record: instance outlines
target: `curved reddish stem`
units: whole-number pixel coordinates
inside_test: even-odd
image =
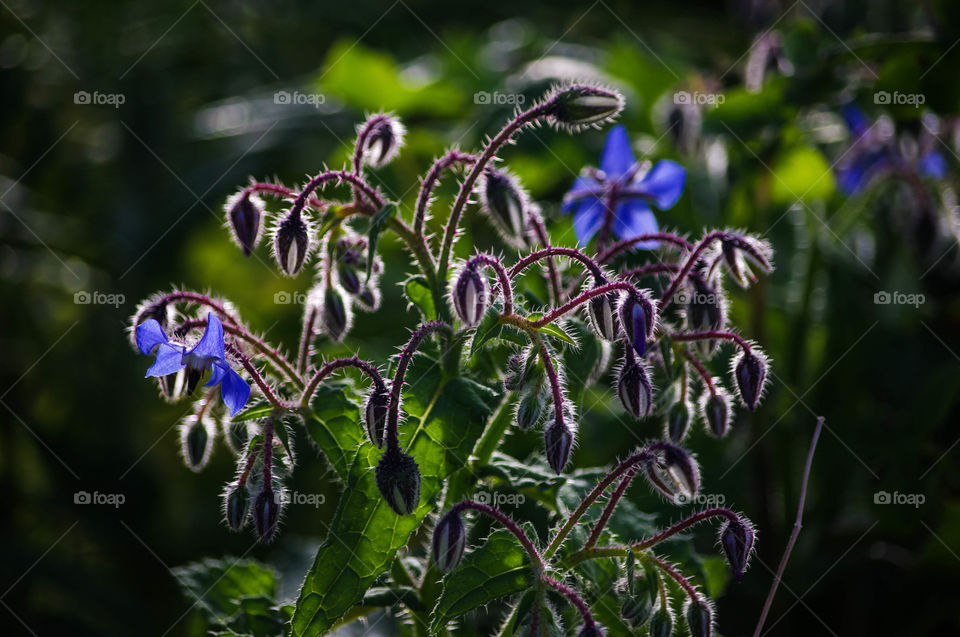
[[[548,280],[550,285],[548,289],[552,295],[551,306],[561,302],[561,296],[562,292],[560,276],[556,266],[555,260],[552,256],[547,258],[547,262]],[[529,222],[538,241],[543,247],[547,249],[551,248],[550,239],[545,226],[542,216],[535,210],[531,210],[529,216]]]
[[[289,199],[295,199],[298,193],[294,190],[281,184],[274,183],[256,182],[244,188],[244,192],[249,193],[260,193],[265,192]],[[322,210],[327,206],[324,202],[314,197],[310,197],[307,202],[312,207],[318,210]]]
[[[528,321],[529,325],[535,328],[539,328],[552,322],[561,316],[592,299],[605,294],[611,291],[620,290],[627,291],[637,295],[639,292],[633,284],[626,281],[613,281],[599,286],[583,293],[579,296],[562,305],[536,321]]]
[[[696,600],[700,600],[700,596],[698,592],[683,575],[678,572],[674,567],[664,560],[652,554],[647,554],[647,557],[658,567],[666,573],[680,585],[691,599]]]
[[[596,258],[599,263],[606,263],[616,256],[637,244],[652,241],[664,241],[685,250],[691,250],[694,246],[681,237],[672,233],[659,232],[639,235],[633,238],[620,241],[611,245]]]
[[[717,392],[714,380],[702,362],[698,359],[685,348],[681,348],[682,353],[685,358],[695,369],[712,395],[716,396]]]
[[[650,548],[664,540],[697,524],[715,517],[723,517],[732,522],[740,522],[739,516],[731,510],[723,507],[717,507],[703,510],[676,524],[646,539],[630,545],[630,548],[636,550],[644,550]]]
[[[397,365],[391,389],[386,437],[387,450],[399,447],[398,427],[399,421],[399,412],[401,393],[407,368],[416,350],[424,338],[431,333],[440,330],[451,331],[450,326],[441,321],[424,322],[412,335],[410,339],[401,352]]]
[[[536,262],[542,259],[554,256],[563,256],[580,262],[588,269],[595,280],[600,281],[606,281],[603,273],[597,262],[576,249],[572,248],[558,247],[547,247],[540,250],[534,251],[516,263],[511,269],[509,274],[511,278],[514,278],[527,267]]]
[[[482,264],[494,270],[498,278],[502,292],[504,302],[503,315],[513,315],[513,294],[510,279],[504,267],[498,258],[487,254],[477,254],[470,258],[466,263],[466,267],[473,267],[477,264]]]
[[[486,504],[470,500],[465,500],[452,507],[451,513],[458,513],[463,510],[468,509],[475,510],[491,517],[498,521],[517,538],[528,554],[538,570],[542,572],[545,568],[545,564],[538,550],[514,520],[497,509]]]
[[[329,362],[322,366],[308,383],[300,400],[300,407],[308,407],[312,397],[321,381],[335,371],[349,367],[353,367],[360,370],[367,375],[378,390],[384,390],[386,386],[379,372],[375,366],[355,356],[354,357],[337,359]]]
[[[351,172],[338,170],[334,171],[325,171],[313,177],[299,194],[291,207],[290,215],[298,217],[310,195],[316,188],[332,181],[349,183],[366,196],[377,211],[384,206],[383,200],[377,192],[359,176]]]
[[[424,177],[415,206],[413,229],[418,236],[422,236],[431,195],[436,186],[443,171],[447,170],[458,163],[469,164],[476,162],[476,156],[456,150],[451,150],[436,160]]]
[[[726,236],[728,232],[716,230],[706,234],[696,245],[690,252],[685,262],[677,274],[672,280],[662,296],[661,311],[669,306],[672,301],[675,294],[684,280],[699,260],[701,255],[713,242]]]
[[[569,600],[582,616],[585,624],[594,626],[595,622],[587,604],[570,588],[558,581],[548,576],[543,575],[541,579],[548,585],[562,594]]]
[[[564,419],[563,403],[564,401],[563,392],[559,377],[551,357],[542,339],[538,337],[538,343],[541,358],[544,364],[545,372],[548,377],[551,387],[554,404],[555,420],[559,425],[565,426]]]
[[[750,353],[752,348],[749,342],[734,332],[720,331],[711,331],[679,333],[673,333],[669,335],[671,340],[680,342],[702,340],[711,340],[718,339],[734,341],[746,353]]]

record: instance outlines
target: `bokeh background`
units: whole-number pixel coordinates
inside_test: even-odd
[[[736,301],[735,320],[772,355],[774,375],[768,398],[756,414],[739,416],[732,434],[721,444],[696,433],[690,445],[701,455],[706,489],[747,513],[760,527],[758,562],[742,584],[729,586],[719,601],[719,628],[730,636],[750,633],[793,521],[803,459],[818,413],[828,419],[814,463],[803,530],[767,626],[774,635],[949,634],[960,629],[954,598],[960,567],[959,448],[960,318],[955,191],[959,167],[953,121],[960,105],[960,6],[955,2],[620,2],[285,2],[261,4],[209,0],[158,2],[0,1],[0,303],[0,633],[45,635],[196,634],[201,625],[168,569],[208,556],[248,555],[282,569],[285,593],[293,596],[333,510],[335,487],[306,445],[293,488],[330,494],[325,506],[292,508],[279,541],[264,549],[220,524],[219,491],[232,472],[232,460],[221,446],[201,475],[183,468],[175,426],[188,407],[164,404],[142,376],[148,361],[130,348],[126,326],[138,300],[174,283],[230,297],[273,342],[295,343],[301,308],[281,301],[309,288],[309,278],[280,279],[263,251],[246,261],[227,240],[220,211],[225,198],[252,175],[294,183],[323,166],[346,162],[355,125],[366,112],[392,108],[411,129],[404,155],[376,178],[409,212],[419,173],[447,145],[473,148],[509,115],[518,96],[531,101],[557,77],[599,78],[623,90],[629,102],[623,120],[642,153],[679,160],[691,170],[687,191],[677,208],[659,215],[662,224],[695,235],[710,226],[736,226],[761,234],[774,243],[779,270]],[[835,165],[851,140],[839,111],[851,101],[898,132],[905,153],[931,130],[947,174],[923,181],[929,200],[873,188],[850,196],[837,187]],[[556,205],[582,166],[597,163],[603,132],[574,137],[539,128],[503,154],[545,211],[558,243],[575,241]],[[403,278],[406,259],[394,237],[386,237],[385,310],[361,317],[342,350],[383,361],[416,321],[394,284]],[[655,431],[629,431],[586,404],[577,466],[602,465]],[[722,97],[722,105],[679,110],[673,96],[683,90]],[[768,65],[753,46],[763,33],[781,38],[781,56]],[[498,245],[476,214],[468,214],[467,229],[478,247]],[[120,506],[75,504],[80,491],[123,495]],[[923,96],[923,105],[877,103],[878,91]],[[876,303],[880,292],[922,295],[922,303]],[[913,494],[912,504],[884,504],[879,492]],[[637,506],[660,506],[635,488]],[[708,551],[714,537],[703,529],[697,540]],[[370,632],[389,635],[390,620]]]

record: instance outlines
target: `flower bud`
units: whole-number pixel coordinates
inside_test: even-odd
[[[387,450],[383,455],[376,469],[376,480],[378,488],[388,505],[399,515],[407,515],[413,513],[419,504],[420,496],[420,472],[417,464],[413,457],[402,452],[398,448],[388,446]]]
[[[381,119],[368,134],[363,149],[363,162],[374,168],[379,168],[385,165],[395,158],[403,144],[405,135],[405,128],[399,120],[391,115],[382,116],[375,116]]]
[[[514,241],[522,240],[527,226],[526,218],[527,196],[513,177],[504,172],[489,168],[484,172],[484,179],[480,189],[483,208],[496,225],[507,238]]]
[[[294,276],[301,270],[305,262],[311,246],[309,226],[298,213],[297,215],[287,215],[276,227],[274,233],[274,256],[282,272],[289,276]]]
[[[503,380],[505,389],[509,391],[517,391],[521,389],[524,383],[525,361],[525,355],[518,353],[514,353],[508,358]]]
[[[623,109],[624,99],[618,92],[589,85],[576,84],[557,89],[552,97],[547,103],[547,115],[555,125],[575,131],[587,126],[604,122],[616,117]]]
[[[337,280],[344,291],[353,296],[359,295],[363,288],[363,286],[358,272],[354,267],[344,263],[340,263],[337,267]]]
[[[433,559],[438,568],[445,572],[450,572],[458,567],[463,556],[466,545],[466,530],[460,513],[452,510],[441,519],[434,530],[433,541]]]
[[[583,626],[578,634],[578,637],[604,637],[605,633],[602,627],[594,621],[592,621]]]
[[[254,194],[248,192],[244,190],[230,197],[225,206],[228,224],[232,237],[242,250],[245,256],[249,256],[258,244],[261,236],[261,220],[264,209],[264,204],[261,198]]]
[[[696,332],[717,331],[724,329],[726,322],[726,310],[724,301],[719,290],[697,276],[690,276],[689,300],[686,305],[686,316],[689,329]],[[711,359],[718,349],[720,341],[716,339],[696,340],[692,345],[697,348],[705,359]]]
[[[254,522],[257,535],[262,544],[267,544],[274,538],[277,530],[280,510],[280,499],[272,488],[268,485],[264,485],[255,498],[253,513]]]
[[[588,308],[588,312],[591,324],[598,336],[607,341],[611,341],[615,339],[619,328],[616,309],[616,294],[612,293],[608,293],[593,298],[589,301]]]
[[[645,356],[646,348],[646,341],[652,337],[655,320],[655,308],[653,302],[644,295],[630,293],[623,296],[619,310],[619,318],[627,341],[641,357]]]
[[[650,598],[644,593],[639,595],[631,596],[622,604],[620,612],[622,617],[629,622],[633,628],[638,628],[644,624],[650,618],[653,608]]]
[[[385,387],[374,387],[369,396],[365,408],[365,423],[369,439],[377,448],[382,448],[384,441],[390,398],[389,393]]]
[[[721,252],[726,269],[737,283],[743,287],[748,287],[750,283],[755,282],[756,278],[750,266],[762,271],[769,273],[773,268],[771,261],[772,250],[767,243],[748,235],[736,235],[731,233],[725,235],[721,240]]]
[[[766,380],[766,361],[762,354],[757,355],[755,351],[741,353],[734,361],[734,375],[741,398],[750,411],[754,411],[762,394]]]
[[[206,418],[200,418],[192,414],[186,417],[180,427],[181,443],[184,459],[188,467],[194,471],[200,471],[207,463],[212,451],[212,437],[213,424]]]
[[[545,413],[544,406],[546,400],[542,389],[540,387],[533,389],[529,389],[523,392],[518,401],[516,409],[516,422],[519,427],[524,430],[529,430],[538,424]]]
[[[690,414],[689,407],[685,401],[679,401],[671,406],[668,412],[667,419],[666,433],[669,440],[675,443],[681,442],[686,436],[689,430]]]
[[[453,296],[454,306],[459,317],[467,326],[472,327],[478,324],[486,311],[488,296],[486,282],[476,268],[466,267],[461,272],[456,282]]]
[[[704,421],[707,425],[708,433],[718,439],[724,437],[729,430],[730,416],[730,408],[728,399],[726,393],[718,387],[716,394],[707,391],[701,401],[701,409]]]
[[[660,443],[659,458],[646,463],[644,467],[645,474],[651,485],[666,498],[675,503],[688,503],[694,499],[699,489],[700,481],[699,467],[695,459],[684,449],[670,443]]]
[[[745,519],[741,518],[736,521],[728,521],[720,530],[720,543],[735,579],[740,582],[748,564],[755,540],[755,533],[751,523]]]
[[[637,419],[642,419],[648,416],[653,402],[652,393],[652,386],[645,368],[629,356],[620,370],[617,386],[618,396],[624,408]]]
[[[186,379],[186,374],[184,370],[156,378],[163,399],[167,402],[173,403],[178,401],[183,397]]]
[[[245,486],[241,487],[236,482],[229,486],[224,498],[224,503],[225,517],[229,528],[233,531],[239,531],[245,526],[249,513],[249,497]]]
[[[362,310],[368,312],[374,312],[379,309],[381,301],[381,296],[379,290],[376,286],[376,281],[372,277],[360,292],[355,299],[357,307]]]
[[[340,342],[347,333],[351,318],[347,304],[340,289],[335,286],[328,286],[324,292],[323,305],[321,318],[324,330],[330,338]]]
[[[554,420],[547,425],[544,433],[545,451],[548,462],[552,468],[559,476],[568,462],[571,454],[573,443],[573,435],[569,428],[561,422]]]
[[[699,599],[692,599],[687,604],[685,612],[685,616],[689,629],[690,637],[709,637],[712,633],[712,612],[710,607],[703,601]]]
[[[669,637],[673,631],[673,620],[668,609],[660,608],[653,615],[651,619],[648,633],[650,637]]]

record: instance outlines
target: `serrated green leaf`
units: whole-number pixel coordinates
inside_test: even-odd
[[[424,320],[436,320],[437,316],[437,310],[435,306],[433,296],[426,278],[420,275],[416,275],[407,279],[404,284],[404,290],[409,301],[420,309],[423,316]]]
[[[312,439],[325,455],[340,478],[345,479],[362,443],[366,438],[361,416],[361,409],[347,394],[344,387],[331,384],[321,384],[314,396],[310,409],[302,412],[305,427]]]
[[[505,340],[521,346],[528,344],[528,337],[517,327],[500,322],[500,306],[492,305],[486,312],[476,328],[471,349],[471,356],[475,354],[482,346],[494,339]]]
[[[545,335],[562,341],[574,347],[577,347],[577,341],[565,330],[555,322],[546,324],[538,328],[538,331]],[[536,321],[542,318],[542,314],[534,313],[526,317],[529,321]]]
[[[396,204],[392,202],[387,202],[379,211],[372,216],[368,233],[368,248],[367,253],[366,276],[368,282],[372,273],[373,264],[376,254],[376,248],[380,232],[386,224],[390,217],[396,212],[397,208]]]
[[[268,402],[264,401],[256,404],[246,409],[230,420],[235,423],[264,418],[268,416],[274,411],[274,407]]]
[[[388,568],[398,549],[405,545],[410,535],[434,508],[445,478],[465,463],[498,398],[496,393],[473,381],[462,377],[444,378],[438,362],[418,353],[410,370],[403,405],[407,414],[400,431],[401,446],[417,460],[421,474],[421,504],[413,515],[397,516],[383,500],[376,485],[373,469],[383,453],[367,442],[363,443],[349,470],[344,493],[325,540],[304,582],[291,625],[293,635],[314,637],[328,631],[343,614],[360,601],[377,576]]]
[[[443,592],[433,614],[432,630],[436,632],[450,621],[471,610],[499,598],[519,593],[529,588],[536,581],[528,557],[516,537],[509,531],[499,529],[492,532],[484,545],[470,551],[464,558],[460,566],[445,578]]]

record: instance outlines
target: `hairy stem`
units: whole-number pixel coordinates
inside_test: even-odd
[[[578,250],[573,248],[555,247],[547,247],[530,253],[515,264],[511,269],[509,273],[510,278],[514,278],[520,274],[523,270],[539,260],[557,256],[563,256],[580,262],[589,270],[595,281],[600,282],[606,281],[603,273],[597,262]]]
[[[673,245],[687,251],[693,249],[693,245],[681,237],[671,233],[659,232],[639,235],[633,238],[619,241],[613,244],[599,254],[596,260],[600,263],[606,263],[635,245],[651,241],[662,241]]]
[[[680,350],[685,359],[691,364],[700,376],[711,395],[716,396],[717,392],[715,383],[711,375],[701,361],[688,351],[685,347],[681,347]]]
[[[601,296],[609,292],[617,290],[627,291],[634,294],[639,294],[639,292],[633,284],[625,281],[613,281],[599,286],[585,292],[552,311],[536,321],[530,321],[522,318],[521,322],[533,329],[538,329],[552,322],[561,316],[573,310],[597,296]]]
[[[595,545],[619,502],[635,476],[638,468],[635,466],[629,469],[622,477],[617,487],[611,495],[606,505],[581,551],[587,551]]]
[[[585,625],[592,626],[595,622],[587,604],[571,589],[557,580],[544,575],[541,579],[548,585],[566,597],[582,616]]]
[[[422,324],[412,335],[409,341],[404,347],[400,355],[391,388],[386,437],[387,449],[398,448],[399,444],[398,430],[400,401],[405,374],[411,360],[419,345],[426,336],[435,331],[453,331],[449,325],[441,321],[430,321]]]
[[[377,390],[383,391],[386,386],[379,372],[375,366],[355,356],[354,357],[337,359],[329,362],[322,366],[308,383],[301,397],[299,403],[302,408],[308,407],[314,393],[322,380],[337,370],[349,367],[353,367],[360,370],[368,376]]]
[[[315,305],[311,304],[308,308],[304,317],[303,324],[303,329],[299,346],[297,367],[297,371],[302,375],[307,371],[311,345],[313,335],[318,313],[318,309]]]
[[[424,231],[424,226],[432,194],[439,181],[441,174],[446,170],[457,164],[470,164],[476,162],[476,156],[456,150],[451,150],[435,161],[423,179],[416,203],[413,224],[413,230],[417,236],[423,237]]]
[[[486,504],[470,500],[466,500],[457,504],[451,509],[451,513],[469,509],[475,510],[491,517],[498,521],[517,538],[528,554],[538,572],[543,572],[546,567],[545,563],[540,553],[516,522],[511,518],[497,509]]]
[[[723,238],[727,236],[727,232],[718,230],[709,232],[690,250],[689,255],[677,274],[672,280],[662,296],[661,307],[661,312],[672,303],[673,297],[683,282],[690,273],[704,251],[715,241]]]
[[[550,304],[555,305],[561,302],[562,289],[559,271],[556,266],[555,260],[552,256],[547,258],[548,285],[548,289],[550,296]],[[529,214],[529,223],[538,241],[542,247],[548,249],[552,247],[550,241],[542,216],[535,210],[531,210]]]
[[[493,269],[497,276],[502,292],[504,302],[503,309],[503,314],[508,315],[513,315],[513,295],[511,282],[506,270],[498,258],[491,255],[483,254],[477,254],[469,259],[466,264],[467,268],[474,267],[478,264],[482,264]]]
[[[737,334],[733,332],[710,330],[712,331],[694,332],[683,332],[670,334],[671,341],[681,342],[701,340],[709,340],[720,339],[733,341],[746,353],[750,353],[752,350],[750,343]]]

